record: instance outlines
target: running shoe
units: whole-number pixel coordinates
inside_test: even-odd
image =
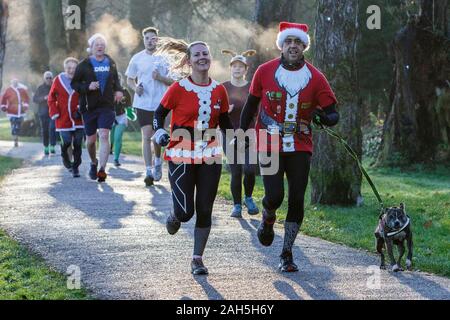
[[[121,165],[119,161],[120,160],[114,160],[114,164],[116,167],[120,167]]]
[[[100,168],[100,169],[97,174],[97,178],[98,182],[105,182],[105,181],[107,177],[107,175],[104,168]]]
[[[208,270],[204,265],[202,259],[196,258],[191,261],[191,273],[194,275],[206,275],[208,274]]]
[[[161,180],[162,176],[162,164],[158,165],[155,165],[153,172],[154,181],[157,182]]]
[[[73,178],[79,178],[80,176],[79,169],[74,167],[73,166],[72,172]]]
[[[166,224],[166,228],[169,234],[172,235],[176,234],[179,229],[181,225],[181,222],[172,214],[171,214],[167,217]]]
[[[260,242],[263,246],[270,246],[272,243],[274,239],[274,233],[273,226],[276,220],[276,217],[275,212],[271,213],[267,212],[267,210],[263,209],[263,215],[262,220],[257,230],[257,235]]]
[[[91,163],[89,174],[90,179],[95,180],[97,180],[98,176],[97,178],[97,164],[93,164]]]
[[[62,159],[64,167],[69,170],[73,169],[72,168],[72,163],[69,158],[69,157],[66,152],[66,154],[62,155]]]
[[[51,145],[49,149],[50,153],[52,154],[56,154],[55,146]]]
[[[152,175],[151,174],[147,174],[147,175],[144,180],[146,187],[149,187],[154,185],[154,179]]]
[[[231,217],[236,218],[242,218],[242,206],[239,204],[235,204],[232,211],[231,216]]]
[[[49,147],[44,147],[44,154],[47,156],[50,154]]]
[[[280,262],[279,267],[280,271],[285,272],[297,272],[298,270],[298,266],[294,263],[293,259],[292,252],[286,252],[288,251],[284,252],[280,255]]]
[[[259,210],[252,197],[245,197],[244,204],[247,208],[248,214],[251,215],[255,215],[259,213]]]

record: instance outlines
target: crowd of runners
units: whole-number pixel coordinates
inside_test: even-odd
[[[110,154],[114,154],[114,165],[119,167],[123,134],[130,121],[137,120],[141,129],[145,176],[144,183],[148,187],[161,180],[164,159],[167,163],[174,210],[167,217],[166,225],[168,233],[175,235],[181,226],[196,216],[193,253],[191,265],[193,275],[208,274],[203,257],[211,229],[213,209],[222,170],[222,155],[225,155],[231,174],[230,187],[234,204],[230,217],[241,218],[243,204],[249,215],[257,215],[260,211],[252,196],[259,166],[265,192],[262,202],[262,218],[256,234],[262,246],[270,246],[274,238],[273,226],[276,220],[276,212],[284,200],[284,182],[286,174],[288,189],[288,210],[285,225],[284,245],[280,257],[279,269],[284,272],[296,272],[298,268],[293,259],[292,248],[303,220],[304,200],[313,148],[311,123],[329,126],[337,124],[339,115],[336,109],[337,100],[324,75],[303,57],[309,46],[308,26],[304,24],[281,22],[276,44],[281,51],[281,55],[259,66],[250,83],[246,78],[250,57],[258,53],[251,49],[239,54],[229,49],[221,52],[230,55],[230,80],[221,84],[210,77],[212,58],[210,48],[207,43],[200,41],[190,43],[166,37],[159,37],[159,31],[152,26],[141,31],[145,49],[131,57],[124,76],[119,73],[117,63],[107,53],[107,39],[101,34],[95,34],[88,39],[88,55],[81,61],[73,57],[66,58],[62,63],[64,71],[55,77],[49,70],[44,73],[42,85],[37,88],[33,100],[38,106],[45,155],[54,154],[57,140],[60,140],[62,162],[75,178],[80,177],[80,166],[82,162],[82,147],[84,142],[90,159],[88,177],[101,183],[107,181],[107,165]],[[14,78],[2,96],[1,108],[10,120],[14,146],[18,147],[18,138],[24,117],[29,107],[29,96],[26,87]],[[134,92],[133,98],[124,85]]]

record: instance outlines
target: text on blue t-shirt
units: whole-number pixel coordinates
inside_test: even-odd
[[[94,68],[94,71],[96,75],[96,77],[100,84],[101,93],[103,94],[106,86],[109,75],[110,69],[110,62],[108,58],[106,57],[101,61],[96,60],[95,57],[91,57],[90,60]]]

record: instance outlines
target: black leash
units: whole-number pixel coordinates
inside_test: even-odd
[[[325,131],[327,134],[337,139],[345,148],[352,158],[354,158],[358,165],[361,172],[364,176],[368,182],[372,189],[380,205],[381,209],[381,211],[383,211],[384,205],[382,200],[374,184],[366,171],[363,166],[356,153],[340,135],[336,132],[329,128],[325,126],[320,122],[320,118],[317,118],[316,120],[318,127]]]

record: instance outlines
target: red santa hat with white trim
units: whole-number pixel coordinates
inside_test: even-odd
[[[307,32],[309,29],[308,25],[304,24],[285,22],[281,22],[279,26],[279,32],[277,38],[277,47],[281,50],[284,42],[288,36],[293,36],[298,38],[306,45],[305,52],[309,49],[310,42],[310,38]]]

